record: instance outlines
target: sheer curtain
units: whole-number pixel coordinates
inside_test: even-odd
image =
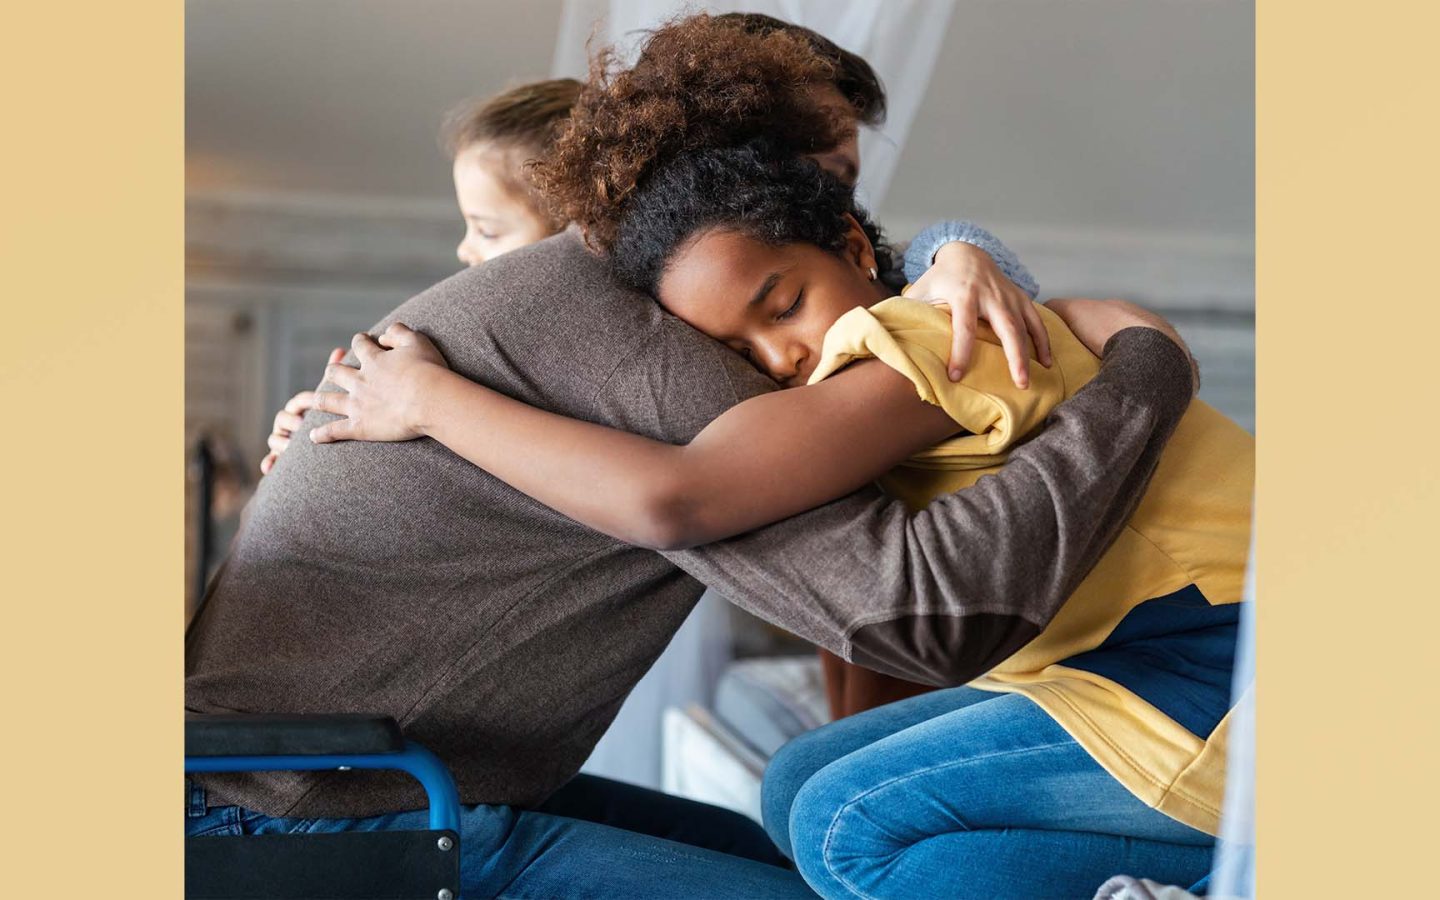
[[[742,11],[763,13],[808,27],[867,59],[880,75],[889,95],[889,116],[880,131],[865,130],[860,137],[862,168],[859,189],[861,200],[872,209],[879,207],[932,74],[955,0],[757,0],[695,3],[676,0],[565,0],[551,75],[584,78],[588,71],[586,45],[589,40],[622,46],[633,56],[647,31],[676,16],[705,11],[717,13]],[[658,661],[637,686],[586,764],[583,771],[657,788],[660,783],[661,718],[665,707],[711,703],[716,681],[731,657],[732,635],[724,600],[708,591]]]

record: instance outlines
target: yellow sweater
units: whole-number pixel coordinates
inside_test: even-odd
[[[1229,673],[1249,545],[1254,471],[1254,438],[1208,405],[1195,400],[1177,428],[1140,503],[1120,536],[1040,635],[971,685],[980,689],[1024,694],[1045,710],[1108,771],[1144,802],[1191,826],[1216,834],[1222,797],[1228,708],[1200,698],[1228,695]],[[1039,427],[1048,412],[1094,376],[1100,364],[1052,311],[1040,306],[1055,358],[1051,369],[1032,364],[1030,390],[1016,389],[997,338],[983,328],[969,373],[957,385],[946,374],[951,334],[949,311],[899,297],[843,315],[827,333],[821,361],[810,381],[819,381],[856,359],[877,358],[911,380],[922,400],[940,406],[967,432],[915,455],[881,479],[882,487],[918,510],[933,497],[967,487],[1002,465],[1009,450]]]

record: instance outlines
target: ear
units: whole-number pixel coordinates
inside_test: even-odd
[[[848,223],[845,248],[843,254],[845,259],[855,265],[860,271],[865,272],[878,266],[873,245],[857,219],[851,213],[845,213],[845,217]]]

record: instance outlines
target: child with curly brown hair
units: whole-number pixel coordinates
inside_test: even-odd
[[[739,13],[713,17],[698,15],[674,21],[652,33],[634,67],[621,66],[613,50],[602,50],[593,57],[589,78],[572,115],[572,126],[557,142],[551,154],[536,164],[536,179],[562,214],[582,226],[588,242],[599,250],[610,250],[637,187],[675,156],[693,149],[741,144],[763,138],[778,154],[810,157],[846,185],[854,185],[860,171],[858,128],[883,123],[887,97],[869,63],[813,32],[764,15]],[[950,378],[958,381],[969,364],[977,321],[987,317],[1001,338],[1016,385],[1028,385],[1029,341],[1034,340],[1040,362],[1050,364],[1048,336],[1031,301],[1039,289],[1021,262],[986,231],[968,222],[941,222],[920,234],[907,256],[912,297],[946,300],[952,313]],[[820,649],[829,712],[836,719],[925,692],[929,687],[867,670]]]

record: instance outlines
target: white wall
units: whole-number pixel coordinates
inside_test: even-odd
[[[901,159],[902,176],[891,187],[885,214],[927,218],[962,210],[975,218],[1003,225],[1151,233],[1198,234],[1249,239],[1253,233],[1254,52],[1252,3],[1224,0],[961,0],[951,20],[946,48]]]

